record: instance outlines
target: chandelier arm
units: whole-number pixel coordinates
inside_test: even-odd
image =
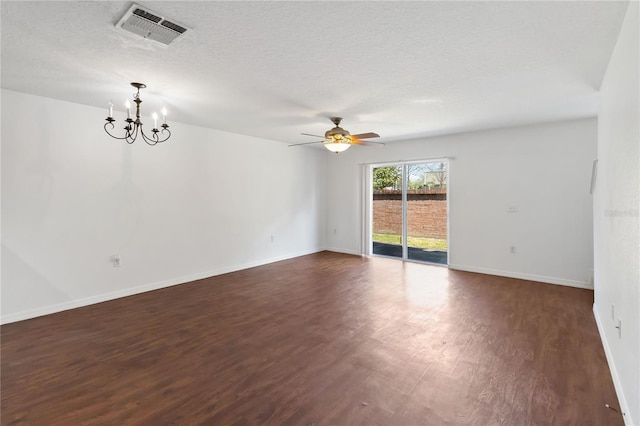
[[[148,137],[144,132],[145,131],[141,130],[140,133],[141,134],[143,139],[147,144],[152,146],[158,143],[157,136],[156,137],[155,131],[152,138]]]
[[[159,143],[168,140],[171,136],[171,131],[167,128],[170,126],[166,125],[163,125],[163,129],[159,132],[164,135],[165,133],[167,134],[165,138],[161,140],[158,141]]]
[[[169,138],[169,136],[170,138],[172,134],[171,132],[168,128],[168,126],[166,127],[162,130],[162,133],[168,133],[168,134],[165,140]]]
[[[127,141],[129,144],[128,140],[130,137],[130,132],[127,130],[124,137],[118,137],[113,135],[107,128],[109,124],[113,130],[115,126],[114,126],[113,122],[111,122],[107,121],[104,126],[106,133],[110,136],[115,139]]]
[[[154,129],[152,137],[147,136],[141,129],[141,133],[143,138],[147,144],[152,145],[166,141],[171,137],[171,133],[167,125],[162,125],[163,128],[160,132]],[[163,135],[168,134],[162,139],[160,138],[159,133]]]
[[[137,123],[133,122],[135,123],[129,125],[135,129],[135,132],[132,132],[131,129],[127,129],[127,131],[126,138],[127,136],[126,142],[129,144],[133,144],[136,140],[138,136],[139,127],[140,127]]]

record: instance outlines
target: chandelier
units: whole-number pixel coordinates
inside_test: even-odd
[[[150,135],[145,134],[142,128],[143,124],[140,118],[140,105],[142,101],[140,98],[140,89],[146,88],[146,84],[133,82],[130,84],[138,90],[133,96],[134,101],[136,104],[136,113],[135,120],[131,118],[131,103],[127,100],[125,104],[127,111],[127,117],[125,121],[126,124],[124,128],[125,132],[123,137],[114,136],[109,130],[108,125],[113,131],[115,119],[113,117],[113,104],[109,102],[109,115],[106,119],[104,127],[107,134],[116,139],[123,140],[129,144],[133,144],[140,134],[145,142],[149,145],[154,145],[158,143],[164,142],[170,138],[171,134],[166,123],[167,110],[163,108],[162,113],[162,130],[158,130],[158,115],[154,112],[152,116],[154,121],[154,125]]]

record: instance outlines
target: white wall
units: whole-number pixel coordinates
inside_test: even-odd
[[[286,144],[171,122],[174,136],[166,143],[151,147],[138,140],[133,146],[110,138],[102,128],[106,110],[2,90],[2,322],[9,322],[116,297],[317,251],[324,247],[326,153],[320,150],[287,148]],[[110,256],[121,255],[122,267],[111,267]]]
[[[595,299],[594,310],[618,395],[625,415],[626,425],[640,425],[640,212],[640,115],[639,18],[640,10],[638,2],[631,2],[601,87],[597,153],[599,161],[597,183],[594,196],[595,286]],[[621,338],[616,327],[618,319],[622,319]],[[614,308],[613,319],[611,311],[612,304]]]
[[[591,287],[592,267],[592,210],[589,189],[592,164],[596,154],[596,119],[589,119],[435,137],[413,141],[389,143],[383,148],[355,147],[341,154],[329,156],[328,175],[327,246],[336,251],[359,253],[362,229],[360,164],[404,160],[415,160],[445,157],[455,157],[450,162],[450,266],[454,268],[582,287]],[[510,206],[517,207],[518,213],[507,213]],[[516,254],[509,254],[509,246],[516,246]]]

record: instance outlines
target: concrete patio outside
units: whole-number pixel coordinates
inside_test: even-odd
[[[420,248],[408,247],[408,259],[417,261],[440,264],[446,265],[448,264],[446,251],[426,249]],[[402,245],[390,244],[377,242],[373,242],[373,254],[378,255],[402,258]]]

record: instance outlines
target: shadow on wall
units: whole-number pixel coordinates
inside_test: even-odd
[[[113,200],[111,204],[104,210],[109,212],[107,219],[113,222],[114,229],[117,229],[119,235],[125,236],[128,241],[122,241],[120,248],[124,248],[128,242],[132,240],[141,221],[140,201],[143,195],[143,191],[133,182],[133,161],[132,159],[133,147],[125,143],[122,143],[122,168],[121,179],[114,185],[106,191],[106,200]]]
[[[1,248],[2,276],[2,291],[1,308],[3,323],[6,317],[30,309],[34,306],[47,306],[68,301],[71,297],[46,278],[43,274],[31,266],[27,261],[16,254],[13,250],[2,243]]]
[[[51,129],[51,118],[47,108],[43,106],[39,110],[38,116],[41,122],[40,131],[40,137],[37,139],[38,145],[32,152],[34,153],[33,159],[26,165],[24,172],[27,178],[31,177],[34,189],[37,195],[26,198],[33,203],[26,210],[30,216],[29,223],[38,224],[42,223],[49,214],[55,187],[55,171],[61,168],[53,162],[51,154],[51,137],[48,129]]]

